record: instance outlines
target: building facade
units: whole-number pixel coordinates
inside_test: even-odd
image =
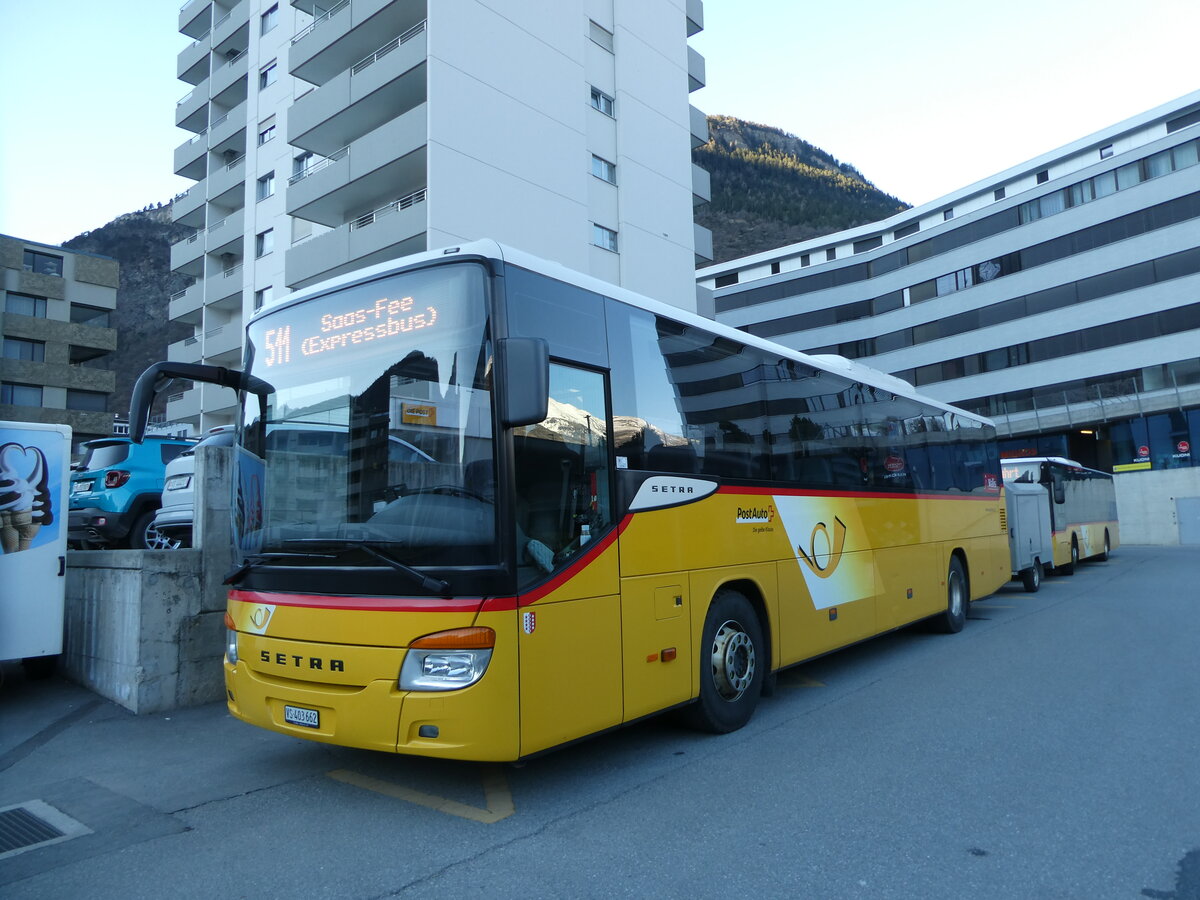
[[[172,268],[195,282],[171,300],[171,318],[192,325],[195,335],[170,347],[171,360],[229,365],[240,362],[243,323],[260,305],[327,278],[390,258],[487,237],[691,310],[696,307],[695,263],[711,257],[711,235],[693,224],[692,207],[708,198],[708,175],[691,164],[690,150],[707,140],[707,123],[687,97],[704,83],[704,61],[686,42],[703,24],[702,0],[439,0],[291,0],[190,0],[179,12],[179,29],[194,41],[179,54],[178,76],[195,87],[176,105],[176,124],[193,134],[175,151],[175,172],[198,182],[173,204],[175,219],[197,230],[172,248]],[[167,417],[206,427],[231,421],[234,397],[224,389],[203,385],[170,397]]]
[[[928,395],[994,417],[1008,455],[1054,454],[1117,473],[1193,469],[1195,497],[1200,494],[1200,362],[1200,92],[1195,92],[889,220],[703,269],[698,282],[714,289],[718,320],[807,352],[840,354],[903,378]],[[1180,521],[1200,514],[1178,510]]]
[[[113,420],[108,398],[115,391],[116,375],[109,367],[110,356],[117,348],[117,332],[109,323],[115,307],[119,273],[117,260],[0,235],[0,337],[3,347],[0,359],[0,419],[70,425],[76,442],[112,434]]]

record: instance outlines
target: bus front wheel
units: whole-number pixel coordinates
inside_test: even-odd
[[[1079,561],[1079,552],[1078,541],[1073,535],[1072,537],[1070,556],[1070,562],[1056,568],[1056,573],[1066,576],[1074,575],[1076,567]]]
[[[948,634],[959,633],[964,627],[969,599],[966,576],[959,556],[951,556],[946,582],[947,588],[947,608],[944,612],[935,616],[932,622],[937,631]]]
[[[747,723],[755,710],[769,662],[766,658],[760,622],[752,604],[741,594],[732,590],[720,590],[714,598],[706,616],[700,655],[700,687],[698,700],[689,709],[691,724],[696,728],[718,734],[735,731]]]

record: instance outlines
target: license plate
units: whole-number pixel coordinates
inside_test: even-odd
[[[82,493],[92,491],[93,482],[89,480],[90,481],[78,481],[73,483],[72,488],[72,493]]]
[[[284,718],[287,723],[300,726],[314,728],[319,728],[319,711],[313,709],[284,705]]]
[[[165,490],[177,490],[185,488],[190,484],[191,475],[175,475],[168,479],[165,484]]]

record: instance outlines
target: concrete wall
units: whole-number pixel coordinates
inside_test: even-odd
[[[1175,545],[1181,544],[1176,502],[1180,498],[1200,499],[1200,467],[1121,473],[1114,476],[1122,543],[1132,544]]]
[[[205,447],[197,451],[196,467],[198,520],[194,535],[195,549],[171,551],[98,550],[68,552],[64,651],[60,663],[68,677],[140,715],[220,700],[224,695],[222,664],[226,591],[222,581],[232,562],[229,519],[230,449]]]

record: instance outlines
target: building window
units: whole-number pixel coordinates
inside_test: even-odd
[[[257,234],[255,241],[255,250],[256,258],[260,258],[272,252],[273,250],[273,229],[268,229],[263,232]]]
[[[259,89],[261,90],[276,82],[278,77],[278,69],[276,61],[272,61],[260,70],[259,75]]]
[[[592,174],[596,177],[615,185],[616,181],[616,165],[596,155],[592,155]]]
[[[260,34],[265,34],[275,28],[278,23],[279,11],[278,4],[274,5],[260,16]]]
[[[771,262],[770,271],[772,275],[780,274],[781,268],[781,264],[779,261]]]
[[[62,277],[63,273],[63,257],[30,250],[25,250],[23,256],[23,267],[25,271],[41,274]]]
[[[831,261],[836,260],[837,256],[837,252],[836,248],[828,248],[825,252],[826,261]]]
[[[951,220],[954,216],[954,208],[950,208],[943,211],[943,220],[947,221]]]
[[[893,240],[897,240],[919,232],[920,226],[919,221],[913,221],[897,229],[893,233]]]
[[[70,310],[70,321],[79,324],[86,324],[97,327],[109,327],[112,310],[100,307],[95,307],[83,304],[73,303]]]
[[[810,254],[802,254],[800,258],[800,263],[801,267],[805,267],[809,266],[811,262],[811,258]]]
[[[1049,181],[1049,174],[1048,170],[1044,170],[1037,173],[1036,178],[1036,183],[1040,185]]]
[[[1099,148],[1099,155],[1100,159],[1107,159],[1113,156],[1114,150],[1113,145],[1111,144]]]
[[[257,179],[257,187],[256,192],[257,196],[257,200],[261,201],[273,195],[275,191],[275,176],[273,170],[265,175]]]
[[[6,295],[5,306],[5,311],[9,313],[41,318],[46,318],[46,298],[10,292]]]
[[[37,407],[42,406],[42,390],[40,386],[9,383],[0,383],[0,404]]]
[[[299,175],[303,174],[312,163],[314,155],[312,152],[306,152],[294,157],[293,162],[293,176]]]
[[[66,393],[66,408],[73,410],[105,412],[107,408],[107,394],[102,392],[68,389]]]
[[[5,337],[3,341],[3,357],[9,359],[38,362],[44,362],[45,342]]]
[[[254,301],[254,310],[257,311],[263,307],[266,303],[270,302],[272,294],[272,286],[268,286],[255,292]]]
[[[591,40],[595,43],[611,53],[614,51],[614,34],[594,21],[589,20],[589,35]]]
[[[736,285],[739,280],[739,272],[733,272],[720,275],[715,278],[715,288],[721,288]]]
[[[591,89],[591,106],[595,109],[611,117],[615,117],[614,108],[614,99],[593,86]]]
[[[274,139],[276,132],[275,116],[271,116],[259,124],[258,139],[258,145],[260,146]]]
[[[596,246],[615,253],[618,252],[618,247],[617,232],[597,224],[593,223],[593,238],[592,243]]]
[[[1006,195],[1006,187],[999,187],[994,192],[994,200],[999,201],[1004,199]]]

